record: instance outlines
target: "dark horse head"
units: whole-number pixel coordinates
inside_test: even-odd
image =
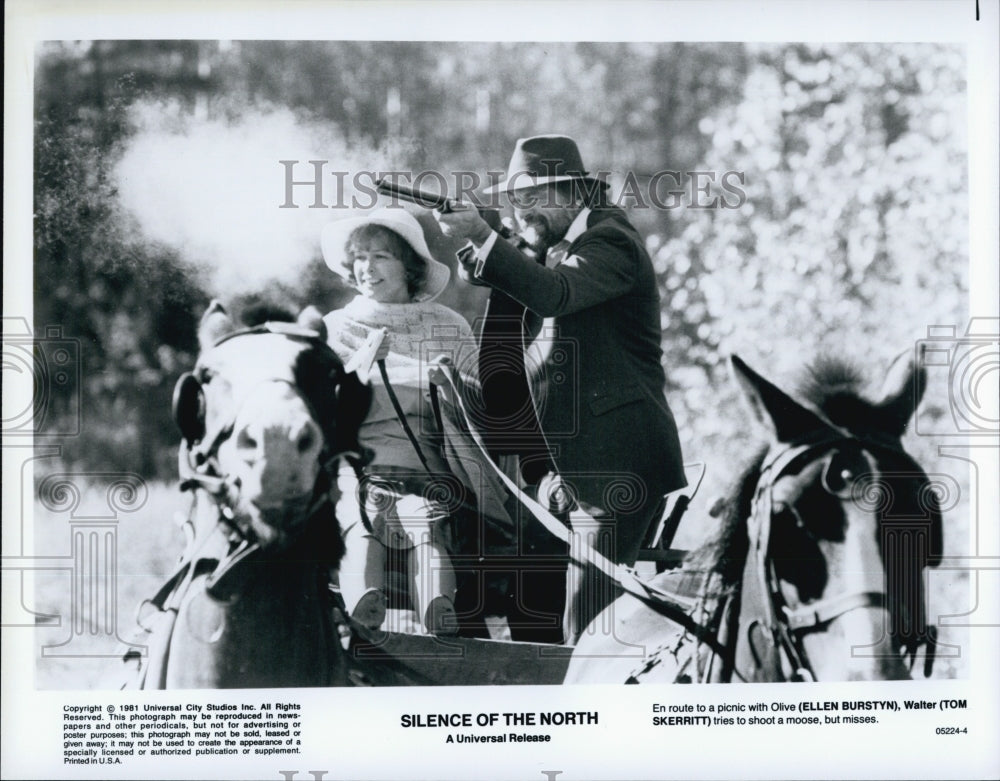
[[[158,659],[149,654],[155,682],[146,676],[147,686],[215,688],[219,687],[298,686],[334,684],[340,647],[333,635],[327,593],[328,571],[338,564],[344,550],[334,509],[336,501],[334,471],[341,457],[361,461],[357,432],[368,410],[371,391],[348,372],[327,343],[318,311],[309,308],[294,322],[273,319],[238,326],[218,302],[211,303],[199,327],[200,354],[195,369],[178,380],[173,413],[184,438],[180,453],[181,486],[195,495],[188,525],[189,543],[171,590],[160,601],[163,615],[173,613]]]
[[[732,361],[733,373],[746,398],[753,418],[767,431],[769,444],[742,478],[719,537],[710,548],[723,589],[738,595],[730,619],[734,645],[733,674],[747,680],[810,680],[900,679],[910,677],[907,662],[922,644],[933,650],[933,627],[926,627],[923,600],[923,568],[938,563],[942,552],[941,518],[936,493],[923,469],[903,450],[900,440],[918,403],[924,382],[917,361],[904,355],[891,367],[878,400],[870,402],[860,395],[860,375],[843,363],[825,360],[814,364],[797,401],[754,372],[736,356]]]
[[[183,435],[182,476],[197,481],[202,476],[223,480],[214,493],[228,504],[229,522],[264,548],[284,548],[298,538],[299,526],[319,512],[332,513],[329,491],[333,489],[330,468],[340,456],[359,458],[358,429],[367,411],[371,391],[345,370],[341,362],[325,342],[325,329],[316,309],[306,308],[296,322],[274,320],[237,326],[219,302],[213,302],[203,317],[199,329],[200,354],[195,369],[178,381],[173,412]],[[281,313],[269,312],[270,317],[285,317]]]

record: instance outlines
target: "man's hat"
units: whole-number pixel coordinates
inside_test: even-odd
[[[591,176],[585,171],[580,153],[576,143],[572,138],[562,135],[542,135],[518,139],[508,169],[505,181],[485,189],[483,193],[510,192],[555,182],[578,180],[589,180],[606,186],[605,182]]]
[[[354,229],[367,225],[378,225],[394,232],[405,240],[426,265],[427,272],[422,291],[415,297],[415,301],[430,301],[437,297],[446,288],[450,275],[449,267],[435,259],[428,248],[422,227],[414,217],[401,208],[382,208],[373,210],[356,210],[346,218],[327,224],[322,230],[321,245],[324,260],[330,269],[349,282],[353,276],[353,270],[346,251],[346,243]]]

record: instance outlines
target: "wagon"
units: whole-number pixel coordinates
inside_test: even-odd
[[[907,351],[890,367],[879,402],[858,396],[849,368],[833,363],[813,372],[814,397],[800,404],[733,356],[731,366],[752,411],[771,439],[736,482],[704,570],[675,569],[684,554],[669,547],[690,497],[684,490],[669,496],[660,522],[646,541],[642,563],[665,571],[648,580],[591,550],[570,552],[579,565],[597,568],[627,592],[597,620],[614,619],[613,633],[583,633],[574,648],[503,640],[462,639],[368,630],[338,619],[329,599],[329,576],[344,548],[333,500],[336,463],[361,451],[357,436],[371,393],[330,351],[308,309],[296,324],[271,322],[237,331],[219,304],[211,305],[199,330],[212,332],[193,372],[182,376],[175,393],[174,414],[184,438],[179,460],[181,485],[195,496],[187,522],[191,543],[176,574],[151,603],[158,611],[143,683],[154,688],[258,688],[347,685],[449,685],[550,684],[607,680],[607,670],[625,671],[618,681],[907,679],[921,648],[929,675],[936,629],[926,623],[922,570],[942,561],[942,517],[926,474],[899,443],[916,406],[923,381],[923,366]],[[309,480],[313,491],[274,505],[249,495],[254,465],[237,451],[262,424],[262,415],[277,432],[289,429],[287,419],[308,421],[298,437],[274,438]],[[517,496],[541,524],[566,543],[567,528],[529,497]],[[263,394],[254,406],[231,391]],[[863,645],[872,652],[857,657],[844,650]],[[636,650],[635,657],[622,659],[621,643]],[[514,495],[524,494],[507,478]]]
[[[404,611],[390,610],[383,630],[366,630],[355,626],[348,650],[357,667],[357,683],[373,685],[562,685],[574,649],[569,646],[511,640],[500,622],[490,624],[492,639],[435,636],[392,630],[409,620]],[[651,528],[637,561],[636,571],[646,577],[679,567],[688,551],[670,547],[685,510],[704,479],[705,467],[700,463],[684,465],[689,478],[688,486],[666,496],[659,522]],[[644,655],[639,649],[632,656],[634,663],[641,664]]]

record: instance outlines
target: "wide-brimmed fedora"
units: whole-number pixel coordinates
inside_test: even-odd
[[[550,134],[518,139],[504,181],[485,189],[484,193],[509,192],[561,181],[586,180],[606,186],[605,182],[591,175],[585,170],[577,144],[572,138],[564,135]]]
[[[348,261],[346,249],[347,242],[353,230],[366,225],[377,225],[393,231],[406,241],[418,256],[425,262],[427,269],[421,292],[415,297],[415,301],[431,301],[443,292],[450,278],[450,269],[444,264],[434,259],[429,249],[420,224],[411,214],[400,208],[381,208],[372,210],[355,210],[347,217],[328,224],[322,229],[321,246],[324,259],[329,268],[347,281],[353,282],[353,267]]]

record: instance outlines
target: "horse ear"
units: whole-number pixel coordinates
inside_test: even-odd
[[[296,321],[298,325],[309,330],[316,331],[320,338],[325,342],[327,338],[327,330],[320,311],[314,305],[307,305],[300,313]]]
[[[202,351],[209,349],[224,335],[234,330],[235,326],[226,309],[217,299],[213,299],[200,320],[198,335],[199,346]]]
[[[737,356],[733,355],[730,359],[731,373],[742,393],[752,415],[767,430],[774,441],[788,443],[797,440],[807,433],[819,430],[826,427],[822,420],[771,383],[759,375]]]
[[[915,354],[906,350],[895,359],[889,369],[882,388],[881,400],[875,404],[884,415],[887,431],[893,435],[902,436],[910,419],[919,405],[926,386],[926,372],[923,359],[924,345],[920,344]]]

